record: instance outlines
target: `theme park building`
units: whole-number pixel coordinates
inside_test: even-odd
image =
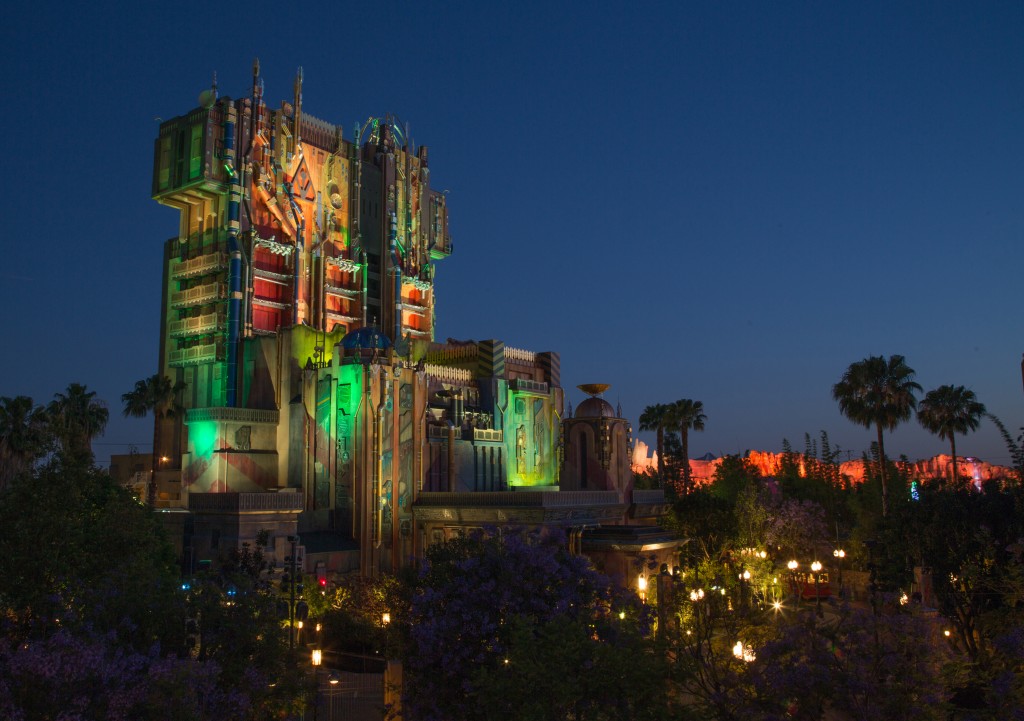
[[[291,549],[285,538],[299,534],[308,571],[379,573],[393,570],[421,556],[427,545],[473,528],[491,525],[562,526],[576,545],[604,559],[609,571],[625,570],[626,555],[669,555],[676,543],[652,523],[665,506],[662,492],[633,490],[628,423],[600,397],[588,398],[567,418],[557,353],[511,349],[498,340],[435,343],[435,264],[452,253],[446,195],[432,188],[427,147],[414,147],[405,128],[392,117],[372,118],[344,138],[342,128],[304,113],[300,71],[291,101],[269,108],[256,64],[249,98],[218,97],[216,88],[203,92],[198,108],[161,124],[155,147],[153,198],[179,212],[179,232],[165,243],[159,372],[180,385],[184,414],[158,421],[157,505],[180,523],[185,568],[269,529],[272,552],[282,557]]]

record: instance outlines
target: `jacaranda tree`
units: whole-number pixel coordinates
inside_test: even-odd
[[[664,712],[658,656],[647,651],[638,618],[641,608],[632,593],[619,596],[608,579],[595,571],[585,557],[570,554],[562,534],[539,535],[506,529],[454,540],[431,547],[408,615],[409,640],[404,658],[402,718],[416,721],[517,719],[588,720],[653,718]]]

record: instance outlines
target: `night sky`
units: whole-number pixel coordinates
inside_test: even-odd
[[[635,423],[645,405],[687,397],[704,401],[708,429],[690,438],[691,456],[780,449],[784,437],[802,449],[804,432],[828,431],[832,441],[858,457],[875,435],[843,419],[829,393],[848,365],[869,355],[904,354],[925,390],[947,383],[966,385],[1012,428],[1023,425],[1021,275],[1024,248],[1024,3],[641,3],[559,2],[471,3],[104,3],[20,3],[7,9],[0,34],[3,138],[0,396],[29,395],[42,404],[71,382],[83,382],[109,403],[112,423],[96,447],[98,459],[151,445],[151,423],[122,420],[120,395],[157,368],[161,243],[177,233],[177,214],[149,199],[157,122],[190,111],[216,71],[222,96],[249,93],[253,57],[260,57],[268,104],[290,98],[296,67],[305,68],[304,111],[344,127],[390,111],[409,124],[416,143],[429,145],[433,187],[449,190],[455,253],[438,264],[438,340],[500,338],[513,347],[561,352],[563,384],[574,407],[583,397],[576,384],[610,382],[607,398]],[[912,421],[885,440],[891,456],[928,457],[949,448]],[[1009,454],[987,420],[977,433],[958,441],[958,452],[1005,464]]]

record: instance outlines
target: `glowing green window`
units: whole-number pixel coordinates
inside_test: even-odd
[[[159,182],[159,189],[165,189],[169,186],[170,176],[171,154],[171,147],[172,137],[169,134],[161,139],[160,148],[159,171],[158,184]]]
[[[194,179],[198,177],[202,166],[202,143],[203,127],[200,123],[192,126],[191,134],[190,151],[189,179]]]

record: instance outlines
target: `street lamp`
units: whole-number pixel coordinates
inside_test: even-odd
[[[845,550],[840,548],[833,551],[833,555],[837,559],[838,565],[838,574],[839,592],[840,598],[844,598],[843,575],[843,562],[846,555]]]
[[[794,595],[794,605],[798,606],[799,602],[797,581],[796,578],[796,572],[799,566],[798,562],[795,560],[791,560],[786,564],[791,574],[791,583]]]
[[[819,573],[822,568],[822,564],[815,560],[811,565],[811,569],[814,575],[816,602],[816,614],[820,617],[822,616],[822,612],[820,603],[819,580]]]
[[[741,589],[741,603],[744,609],[747,608],[749,600],[749,583],[751,576],[749,569],[745,569],[739,574],[739,578]]]
[[[646,577],[641,573],[638,578],[638,586],[639,594],[643,603],[646,603],[647,581]]]

